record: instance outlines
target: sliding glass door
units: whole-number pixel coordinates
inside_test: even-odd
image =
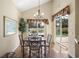
[[[63,16],[59,15],[60,16],[56,16],[55,18],[56,22],[56,26],[55,24],[56,28],[56,42],[60,48],[60,52],[65,51],[69,50],[68,49],[68,15]]]

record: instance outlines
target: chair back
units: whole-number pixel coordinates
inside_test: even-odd
[[[47,43],[51,43],[50,42],[52,38],[52,35],[50,34],[48,34],[47,39]]]
[[[23,45],[23,41],[21,37],[21,35],[19,35],[19,37],[21,48]]]
[[[41,38],[39,37],[28,37],[28,41],[30,49],[34,49],[32,50],[37,49],[41,47]]]

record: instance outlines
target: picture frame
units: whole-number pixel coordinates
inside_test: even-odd
[[[4,37],[9,36],[15,34],[16,34],[17,30],[17,25],[16,20],[10,18],[6,16],[3,16],[3,20],[4,30],[4,35],[3,33]]]

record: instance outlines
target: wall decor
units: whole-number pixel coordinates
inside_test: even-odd
[[[17,25],[16,21],[8,17],[4,16],[3,17],[4,22],[3,20],[4,24],[4,37],[14,34],[17,32]]]

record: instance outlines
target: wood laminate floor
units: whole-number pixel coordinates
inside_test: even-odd
[[[68,58],[68,54],[64,52],[63,53],[57,52],[54,48],[55,47],[50,48],[49,54],[48,52],[46,58]],[[22,58],[22,53],[20,47],[16,50],[17,59],[18,58]]]

